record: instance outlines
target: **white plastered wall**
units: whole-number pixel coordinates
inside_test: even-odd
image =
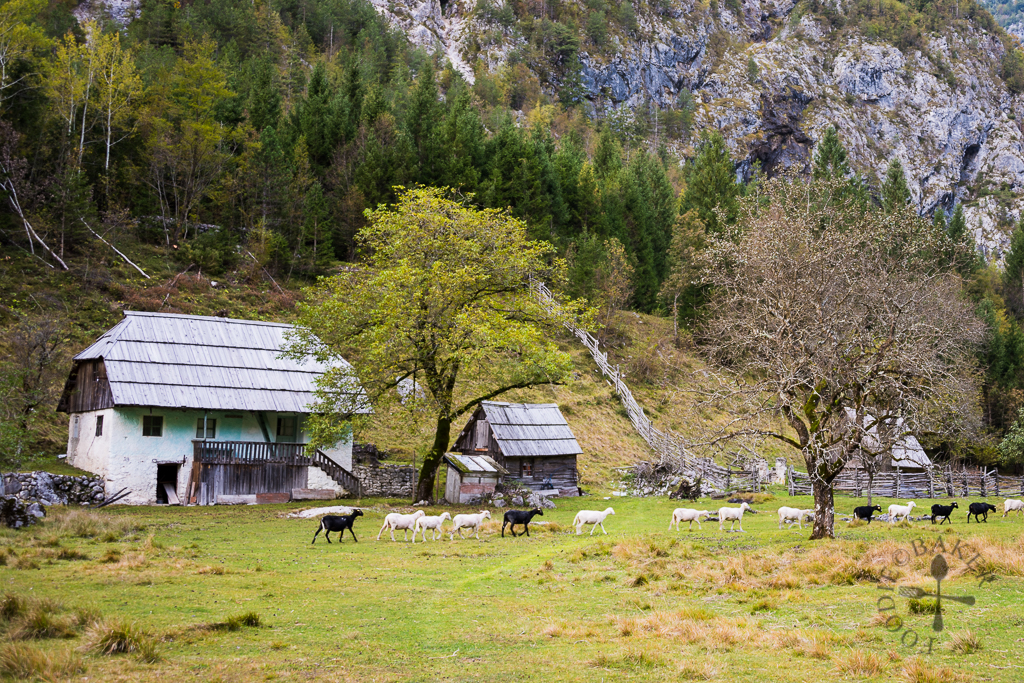
[[[179,464],[176,492],[179,500],[185,501],[193,459],[193,441],[196,437],[197,421],[205,416],[209,420],[216,420],[216,441],[241,441],[264,442],[265,438],[257,416],[249,411],[204,411],[133,407],[121,407],[73,414],[69,424],[68,461],[71,465],[103,477],[107,495],[113,495],[125,487],[132,492],[120,502],[128,504],[156,504],[157,466],[161,464]],[[342,487],[318,468],[309,467],[306,488],[341,491]],[[352,470],[352,443],[350,438],[323,452],[343,467]],[[158,415],[163,417],[163,428],[161,437],[143,436],[142,424],[144,415]],[[271,441],[276,441],[277,413],[265,412],[264,418]],[[104,417],[103,435],[95,436],[96,416]],[[300,441],[308,441],[309,435],[304,430],[300,435]],[[75,438],[76,418],[78,433]]]

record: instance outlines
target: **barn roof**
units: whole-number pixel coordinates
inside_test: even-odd
[[[448,464],[463,474],[477,473],[506,475],[510,473],[491,458],[487,456],[477,455],[465,455],[454,453],[447,453],[444,457]]]
[[[525,457],[581,454],[582,450],[565,419],[556,404],[518,404],[484,401],[481,406],[503,455],[507,457]]]
[[[74,358],[75,362],[102,358],[115,405],[224,410],[238,410],[306,413],[314,400],[315,380],[328,367],[310,358],[300,362],[281,356],[291,325],[256,321],[163,313],[124,311],[125,318]],[[361,400],[361,391],[352,392],[354,400]],[[356,412],[368,412],[364,405]]]
[[[891,467],[897,467],[902,469],[911,468],[926,469],[932,467],[932,462],[917,438],[912,434],[905,434],[896,440],[891,449]],[[871,426],[865,436],[866,448],[877,448],[877,427]],[[848,406],[845,410],[846,418],[853,423],[856,419],[856,412]],[[875,419],[867,414],[864,419],[866,423]],[[903,426],[903,419],[899,418],[897,422],[898,426]],[[854,460],[859,464],[860,456],[855,456]]]

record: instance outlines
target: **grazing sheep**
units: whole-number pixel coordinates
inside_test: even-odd
[[[422,510],[418,510],[411,514],[390,513],[385,518],[384,523],[378,535],[377,540],[379,541],[382,533],[386,528],[390,528],[392,541],[395,541],[394,530],[403,530],[403,540],[407,540],[407,531],[411,529],[415,530],[415,524],[418,519],[427,514]]]
[[[989,511],[993,512],[997,511],[996,506],[988,503],[975,502],[969,505],[968,523],[969,525],[972,514],[974,516],[977,523],[983,521],[987,523],[987,516]],[[983,518],[979,521],[979,516]]]
[[[810,522],[814,520],[815,512],[812,508],[804,510],[788,507],[781,507],[778,511],[780,531],[783,523],[787,523],[790,529],[793,523],[797,523],[802,530],[802,522],[804,518],[810,518]]]
[[[602,511],[581,510],[576,515],[572,523],[576,528],[576,535],[580,535],[582,528],[585,524],[589,524],[593,525],[590,535],[592,535],[599,524],[606,536],[608,534],[603,525],[603,522],[607,516],[615,514],[613,508],[609,507]]]
[[[882,508],[878,505],[872,506],[861,506],[854,508],[853,513],[855,517],[862,520],[866,520],[869,525],[871,522],[874,511],[882,512]]]
[[[426,529],[431,529],[433,540],[437,540],[439,534],[443,536],[442,525],[446,519],[450,520],[451,516],[449,512],[444,512],[439,516],[423,516],[418,518],[415,523],[413,537],[414,544],[417,533],[422,531],[423,542],[426,542]]]
[[[514,538],[517,534],[514,530],[514,526],[518,524],[524,526],[525,533],[529,538],[529,524],[533,517],[538,515],[543,516],[542,510],[535,508],[529,511],[510,510],[505,512],[503,519],[502,530],[501,534],[503,538],[506,525],[507,525]]]
[[[719,519],[720,531],[723,531],[723,521],[731,521],[730,531],[733,531],[737,520],[740,524],[739,532],[745,532],[742,528],[742,519],[744,511],[751,510],[750,506],[744,502],[737,508],[732,508],[724,507],[719,509]]]
[[[699,529],[701,529],[700,518],[709,516],[709,511],[705,510],[698,511],[698,510],[686,508],[678,508],[673,511],[672,519],[669,526],[670,531],[674,523],[678,532],[679,528],[679,522],[688,520],[689,524],[688,530],[692,531],[692,524],[695,520],[698,524]]]
[[[456,515],[453,519],[453,525],[450,535],[450,540],[452,540],[457,530],[461,539],[463,538],[462,533],[462,528],[474,529],[476,538],[479,539],[479,527],[484,519],[491,519],[490,512],[485,510],[474,514],[462,514]]]
[[[916,502],[910,501],[907,505],[903,506],[904,505],[893,504],[888,507],[889,523],[894,525],[897,517],[902,517],[909,522],[909,516],[913,508],[916,507]]]
[[[1017,499],[1006,499],[1004,502],[1004,515],[1001,517],[1006,517],[1009,512],[1013,511],[1017,511],[1024,514],[1024,501]]]
[[[949,505],[934,504],[931,508],[932,515],[931,522],[934,525],[937,518],[944,518],[944,522],[940,522],[939,525],[945,522],[951,523],[950,516],[953,510],[958,508],[958,502],[954,502]]]
[[[315,540],[321,531],[325,531],[325,537],[330,545],[329,533],[333,531],[339,532],[338,539],[342,542],[344,530],[348,529],[354,540],[359,542],[354,533],[353,524],[356,517],[363,516],[363,511],[356,509],[352,514],[341,516],[325,515],[321,520],[311,544],[315,544]]]

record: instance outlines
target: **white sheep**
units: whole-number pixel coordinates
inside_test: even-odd
[[[782,507],[778,509],[779,523],[779,529],[782,528],[783,523],[787,523],[790,529],[793,523],[797,523],[802,530],[802,522],[806,517],[813,521],[815,514],[814,509],[807,509],[803,510],[789,507]]]
[[[916,505],[915,501],[911,501],[906,505],[891,504],[888,508],[889,523],[893,525],[898,517],[902,517],[909,522],[909,516],[912,510]]]
[[[460,538],[463,538],[462,533],[462,528],[474,529],[476,538],[479,539],[479,527],[482,523],[484,519],[491,519],[490,511],[485,510],[478,513],[472,514],[462,514],[456,515],[453,519],[453,525],[450,535],[450,540],[452,540],[456,531],[458,531]]]
[[[602,511],[598,511],[582,510],[577,513],[572,524],[576,527],[576,535],[580,535],[584,524],[589,524],[593,525],[590,535],[592,535],[599,524],[606,536],[607,532],[603,526],[603,523],[608,515],[614,515],[614,509],[610,507]]]
[[[737,520],[740,524],[739,531],[743,532],[742,525],[742,519],[744,511],[751,510],[750,506],[744,502],[737,508],[730,508],[726,507],[720,508],[718,512],[719,516],[719,521],[720,531],[723,530],[723,521],[731,521],[730,531],[733,531]]]
[[[403,540],[407,540],[407,532],[410,528],[414,530],[414,540],[415,538],[415,524],[418,519],[426,514],[423,510],[418,510],[411,514],[390,513],[385,517],[383,526],[378,534],[377,540],[379,541],[382,533],[386,528],[390,528],[392,541],[396,540],[394,534],[394,530],[404,530]]]
[[[451,520],[451,516],[449,512],[444,512],[439,516],[423,516],[418,518],[415,523],[413,537],[413,543],[415,543],[415,539],[418,532],[422,532],[423,543],[426,541],[426,529],[432,529],[433,540],[437,540],[440,533],[443,537],[442,524],[447,519]]]
[[[1024,501],[1017,499],[1006,499],[1004,502],[1004,513],[1003,517],[1006,517],[1009,512],[1016,511],[1024,513]]]
[[[692,524],[695,520],[698,524],[699,529],[701,529],[700,518],[709,516],[709,511],[705,510],[698,511],[698,510],[686,508],[678,508],[674,510],[669,526],[670,531],[674,523],[678,532],[679,528],[679,522],[684,521],[689,521],[689,530],[692,530]]]

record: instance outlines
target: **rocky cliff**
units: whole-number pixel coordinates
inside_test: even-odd
[[[658,3],[638,3],[632,12],[636,22],[626,30],[609,22],[607,44],[599,51],[585,31],[580,31],[578,82],[592,116],[635,110],[649,101],[664,110],[679,107],[681,91],[693,93],[693,129],[710,126],[724,132],[742,174],[749,176],[757,163],[769,175],[788,169],[806,170],[815,143],[830,124],[836,126],[856,168],[875,184],[894,155],[903,162],[916,206],[925,214],[963,202],[980,244],[995,258],[1006,241],[1006,231],[1024,207],[1024,134],[1024,101],[1009,91],[999,75],[1007,41],[994,23],[960,19],[904,42],[904,50],[878,37],[877,25],[844,16],[844,2],[815,13],[789,0],[732,0],[731,7],[694,0],[664,0]],[[515,4],[515,13],[501,1],[373,0],[378,10],[419,45],[441,50],[469,81],[482,71],[501,72],[512,60],[531,67],[545,91],[554,96],[566,82],[565,71],[539,69],[523,58],[530,48],[523,13],[533,7],[545,18],[552,12],[542,4]],[[571,6],[567,0],[559,8],[571,27],[585,25],[596,4]]]

